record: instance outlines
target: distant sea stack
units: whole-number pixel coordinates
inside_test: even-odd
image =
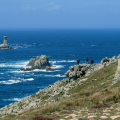
[[[36,69],[42,69],[46,68],[46,71],[53,71],[55,70],[50,67],[52,66],[49,62],[49,60],[47,56],[45,55],[40,55],[42,56],[38,56],[34,59],[31,59],[27,65],[27,66],[31,66],[31,68],[21,68],[20,71],[30,71]]]
[[[4,36],[3,44],[0,44],[0,49],[15,49],[11,47],[7,44],[7,36]]]

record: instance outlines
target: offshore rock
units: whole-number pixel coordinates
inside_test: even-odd
[[[56,70],[50,67],[51,66],[46,66],[46,71],[54,71]]]
[[[37,58],[33,59],[31,59],[29,63],[26,65],[32,67],[30,68],[21,68],[20,71],[30,71],[36,69],[41,69],[46,68],[46,66],[50,67],[51,65],[49,62],[48,57],[45,55],[40,55],[42,56],[37,56]]]
[[[8,45],[4,46],[6,45],[2,44],[0,45],[0,49],[13,49],[15,48],[11,47]]]

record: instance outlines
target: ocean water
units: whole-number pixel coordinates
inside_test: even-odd
[[[106,56],[111,58],[112,56],[120,54],[120,30],[118,29],[85,29],[77,30],[73,29],[69,30],[64,30],[60,29],[62,30],[0,30],[0,44],[2,44],[4,35],[7,35],[8,39],[7,39],[10,46],[15,48],[16,49],[0,50],[0,108],[13,102],[14,102],[18,101],[24,97],[31,95],[42,89],[55,82],[63,79],[67,77],[65,75],[61,76],[60,75],[65,73],[69,68],[70,66],[75,65],[76,65],[77,61],[77,59],[80,59],[80,63],[84,63],[87,61],[85,61],[88,56],[89,60],[94,59],[95,63],[99,63],[100,62],[102,58],[106,57]],[[43,69],[38,70],[38,69],[28,72],[22,72],[18,70],[21,68],[25,68],[27,63],[28,63],[31,58],[35,58],[41,55],[47,55],[51,64],[54,66],[55,71],[51,72],[47,72]]]

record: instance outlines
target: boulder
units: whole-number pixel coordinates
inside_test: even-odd
[[[90,66],[89,64],[82,64],[73,66],[68,67],[71,69],[69,70],[64,74],[69,78],[69,81],[73,80],[77,80],[76,79],[81,77],[81,76],[85,75],[86,72]]]

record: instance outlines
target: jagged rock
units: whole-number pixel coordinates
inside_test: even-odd
[[[60,76],[63,76],[63,74],[60,74]]]
[[[72,66],[69,67],[70,71],[69,69],[65,74],[68,78],[68,80],[66,82],[70,81],[69,82],[72,80],[76,80],[78,78],[82,77],[83,75],[87,76],[94,72],[95,71],[96,71],[106,66],[107,66],[112,63],[117,61],[117,60],[120,56],[120,54],[118,57],[114,56],[111,58],[106,57],[102,59],[100,63],[94,64],[83,64]]]
[[[31,59],[29,63],[28,62],[27,66],[31,66],[31,68],[21,68],[20,71],[30,71],[35,69],[39,69],[46,68],[46,66],[49,66],[50,68],[51,64],[49,62],[48,57],[45,55],[40,55],[42,56],[37,56],[37,58],[33,59]],[[52,69],[51,68],[51,70],[52,70]]]
[[[20,71],[29,71],[34,70],[34,68],[21,68]]]
[[[26,65],[29,66],[34,66],[35,60],[37,60],[32,58],[28,64]]]
[[[110,62],[116,62],[119,57],[118,55],[118,57],[114,56],[110,59]]]
[[[46,66],[46,71],[54,71],[56,70],[48,66]]]
[[[118,59],[120,59],[120,53],[117,58]]]
[[[86,72],[90,66],[89,64],[82,64],[73,66],[68,67],[71,69],[69,70],[64,74],[68,77],[69,77],[69,80],[76,80],[76,79],[81,77],[81,76],[85,75]]]

